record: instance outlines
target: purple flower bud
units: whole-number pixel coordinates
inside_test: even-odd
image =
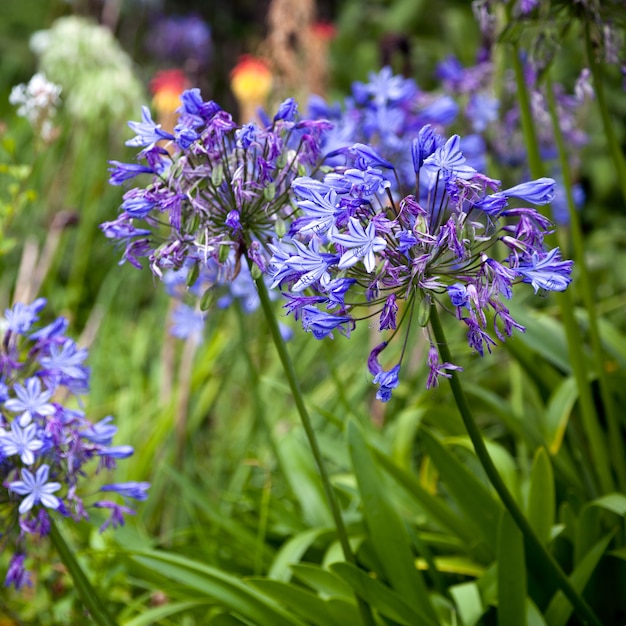
[[[317,310],[314,306],[305,306],[302,310],[302,325],[304,330],[308,332],[312,332],[315,338],[319,340],[327,336],[333,338],[332,331],[338,329],[347,336],[349,336],[350,331],[354,324],[352,318],[345,316],[335,315]]]
[[[122,459],[127,458],[133,455],[134,451],[134,447],[127,445],[123,445],[119,446],[113,446],[99,450],[98,454],[102,457],[117,459]]]
[[[540,178],[535,180],[522,183],[506,190],[499,192],[506,197],[515,197],[537,205],[544,205],[550,203],[554,197],[555,183],[554,179],[550,178]]]
[[[154,174],[153,168],[138,164],[129,164],[116,161],[108,161],[113,167],[108,170],[111,174],[109,180],[109,184],[114,185],[120,185],[124,182],[137,176],[138,175],[143,173]]]
[[[5,587],[9,587],[12,585],[18,590],[25,586],[32,586],[32,582],[30,574],[24,567],[25,555],[17,553],[12,556],[9,565],[4,584]]]
[[[115,492],[125,498],[132,498],[141,501],[146,500],[148,496],[147,491],[150,487],[150,483],[146,482],[137,482],[129,481],[131,482],[107,484],[101,487],[100,491],[107,492]]]
[[[232,210],[227,214],[225,222],[228,227],[235,231],[240,230],[241,228],[239,211],[235,210]]]
[[[461,307],[469,307],[469,298],[466,287],[460,283],[456,283],[447,287],[448,294],[453,305],[458,308]]]
[[[387,330],[396,330],[396,318],[398,310],[398,306],[396,302],[396,294],[391,294],[387,299],[380,316],[380,324],[379,329],[380,331]]]
[[[298,113],[298,106],[296,101],[292,98],[289,98],[282,102],[274,118],[274,121],[283,120],[288,122],[292,122],[295,120]]]

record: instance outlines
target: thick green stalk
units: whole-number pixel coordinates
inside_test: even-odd
[[[554,558],[547,550],[535,532],[506,486],[490,456],[480,430],[475,421],[461,385],[460,379],[455,371],[450,371],[451,376],[449,380],[455,401],[480,463],[504,505],[511,515],[524,537],[525,544],[540,560],[542,570],[552,576],[559,588],[573,605],[583,623],[601,626],[601,622],[587,603],[577,591]],[[435,303],[431,306],[430,323],[437,343],[442,362],[453,362]]]
[[[270,420],[261,398],[260,381],[257,367],[253,360],[252,356],[249,349],[250,339],[246,324],[246,317],[242,305],[238,301],[236,309],[241,345],[241,350],[245,358],[247,367],[254,410],[254,414],[258,419],[267,436],[269,445],[279,467],[281,463],[280,458],[273,433],[273,426]],[[252,437],[254,430],[252,427],[250,434]]]
[[[605,137],[608,143],[610,152],[616,169],[617,181],[619,185],[625,202],[626,202],[626,162],[618,141],[617,135],[614,129],[611,117],[606,100],[603,81],[602,70],[602,65],[597,61],[591,40],[590,29],[590,24],[585,24],[585,41],[589,66],[593,79],[593,84],[596,97],[603,124]]]
[[[585,260],[583,236],[572,193],[572,178],[565,144],[559,121],[555,95],[549,75],[547,81],[547,100],[559,156],[563,181],[567,198],[569,221],[574,260],[578,269],[578,283],[585,307],[588,313],[590,338],[595,369],[598,377],[603,405],[606,413],[609,435],[610,452],[621,490],[626,492],[626,452],[622,436],[618,417],[605,370],[605,355],[599,331],[594,295]]]
[[[54,521],[50,518],[50,537],[62,561],[73,579],[76,589],[81,599],[89,611],[91,619],[99,626],[116,626],[116,622],[109,614],[74,555],[72,548],[68,545],[59,529]]]
[[[271,335],[283,367],[303,427],[320,474],[325,494],[331,510],[341,548],[346,562],[356,565],[356,559],[350,545],[348,535],[323,457],[303,396],[293,363],[287,350],[286,344],[281,334],[273,307],[264,281],[261,277],[255,281],[261,304]],[[375,623],[369,607],[366,603],[357,596],[357,601],[363,622],[365,626],[374,626]]]
[[[574,304],[570,290],[554,294],[559,306],[568,346],[569,358],[578,387],[580,411],[584,429],[590,445],[593,462],[602,492],[606,493],[614,490],[614,484],[606,453],[607,447],[599,421],[591,389],[579,329],[574,314]],[[544,171],[531,110],[529,93],[524,78],[518,47],[513,45],[512,61],[516,79],[518,101],[520,108],[523,132],[531,175],[535,178],[543,177]]]

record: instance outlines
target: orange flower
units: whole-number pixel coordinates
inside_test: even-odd
[[[180,99],[180,94],[191,86],[183,71],[178,69],[159,71],[152,80],[150,84],[150,89],[153,94],[153,105],[160,117],[165,117],[175,112],[181,104]]]
[[[269,68],[265,62],[258,58],[248,55],[243,55],[231,73],[231,88],[241,107],[252,104],[256,106],[264,104],[270,92],[272,85],[272,75]]]

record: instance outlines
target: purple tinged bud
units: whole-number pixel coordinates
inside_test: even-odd
[[[416,139],[413,140],[412,145],[412,155],[414,170],[417,173],[423,164],[425,159],[435,152],[439,144],[439,137],[435,132],[429,123],[421,128]]]
[[[448,294],[453,305],[458,308],[461,307],[469,307],[469,296],[466,287],[460,283],[456,283],[447,287]]]
[[[438,385],[438,377],[442,376],[446,378],[451,378],[451,375],[445,370],[451,370],[462,371],[461,367],[447,362],[439,365],[439,354],[435,345],[431,343],[429,350],[427,359],[429,368],[429,373],[426,386],[427,389],[432,389]]]
[[[335,150],[327,154],[325,158],[331,158],[340,154],[344,154],[349,155],[354,158],[356,167],[362,170],[366,170],[370,167],[382,167],[388,169],[395,169],[392,163],[382,157],[370,146],[360,143],[356,143],[351,146]]]
[[[258,131],[257,126],[253,123],[249,123],[244,125],[236,131],[235,135],[242,148],[246,149],[249,148],[256,138]]]
[[[392,394],[392,390],[398,386],[399,382],[399,378],[400,364],[395,366],[388,372],[380,371],[375,377],[373,381],[374,384],[379,384],[380,386],[376,395],[377,399],[383,402],[388,402],[390,399]]]
[[[492,216],[498,215],[508,204],[508,199],[503,193],[494,193],[483,198],[472,205],[472,208],[476,208]]]
[[[134,452],[134,447],[127,445],[123,445],[119,446],[114,446],[102,449],[98,453],[100,456],[109,458],[118,459],[122,459],[130,457]]]
[[[380,316],[380,325],[379,327],[380,331],[387,330],[396,330],[396,318],[398,311],[398,306],[396,302],[396,294],[391,294],[387,299]]]
[[[283,120],[289,122],[293,122],[298,114],[298,106],[296,101],[292,98],[289,98],[282,102],[274,118],[274,121]]]
[[[105,485],[99,491],[106,492],[115,492],[126,498],[132,498],[141,501],[146,500],[148,496],[147,491],[150,487],[150,483],[146,482],[136,482],[131,481],[123,483],[116,483]]]
[[[555,185],[554,179],[550,178],[540,178],[535,180],[522,183],[499,193],[507,197],[515,197],[537,205],[544,205],[550,203],[554,197]]]
[[[354,325],[353,318],[346,316],[335,315],[317,310],[314,306],[305,306],[302,310],[302,325],[304,330],[308,332],[311,331],[317,340],[327,337],[333,338],[332,331],[338,329],[347,336],[349,336],[350,331]]]
[[[99,529],[100,533],[104,532],[109,526],[116,528],[124,525],[125,521],[124,518],[124,514],[136,515],[135,511],[125,506],[109,501],[99,501],[92,505],[96,508],[106,509],[110,510],[110,516]]]
[[[120,185],[124,182],[133,178],[140,174],[144,173],[153,174],[154,172],[153,168],[138,164],[129,164],[116,161],[108,161],[113,167],[108,169],[111,174],[109,180],[109,184],[114,185]]]
[[[227,215],[225,222],[228,227],[235,231],[240,230],[241,228],[240,219],[240,215],[238,210],[231,210]]]
[[[25,554],[13,554],[10,560],[8,570],[5,578],[4,585],[6,587],[14,586],[16,590],[20,590],[23,586],[32,586],[30,574],[24,567]]]

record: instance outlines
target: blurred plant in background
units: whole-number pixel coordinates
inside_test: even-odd
[[[41,70],[54,82],[63,87],[68,114],[79,123],[87,123],[94,130],[124,123],[145,98],[145,91],[133,72],[131,59],[121,48],[109,30],[84,18],[72,16],[58,19],[49,29],[35,33],[31,40],[31,47],[38,57]]]

